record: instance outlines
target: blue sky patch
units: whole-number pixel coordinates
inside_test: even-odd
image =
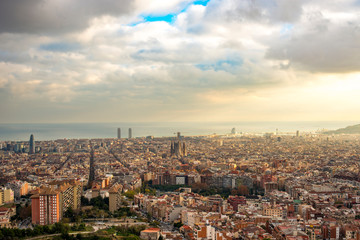
[[[149,22],[157,22],[161,21],[166,22],[170,24],[172,24],[175,20],[177,16],[177,14],[173,13],[169,13],[171,14],[163,15],[140,15],[140,18],[142,18],[142,20],[128,24],[128,26],[134,27],[135,26],[142,23]]]
[[[230,59],[231,58],[227,59],[219,60],[214,63],[205,63],[194,65],[198,68],[204,71],[212,70],[217,71],[222,71],[233,72],[234,69],[242,65],[243,64],[243,60],[240,58],[236,58]]]
[[[144,21],[147,22],[151,22],[162,21],[166,22],[171,23],[173,22],[177,15],[172,13],[167,15],[161,16],[153,16],[151,15],[147,16],[143,16]]]
[[[207,4],[211,1],[209,0],[197,0],[199,1],[195,1],[194,0],[193,5],[200,5],[207,6]]]
[[[196,0],[185,6],[181,11],[175,12],[171,12],[165,15],[140,15],[140,18],[144,19],[137,22],[134,22],[127,25],[133,27],[141,23],[148,22],[155,22],[162,21],[172,24],[174,23],[176,19],[178,14],[188,11],[186,10],[192,5],[198,5],[207,6],[207,4],[212,0]]]
[[[56,42],[52,43],[40,45],[39,49],[41,50],[55,52],[69,52],[74,51],[80,49],[80,44],[76,43],[57,42]]]
[[[286,34],[290,32],[294,27],[294,25],[292,24],[283,24],[282,29],[280,31],[281,34]]]

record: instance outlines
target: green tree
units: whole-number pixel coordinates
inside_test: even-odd
[[[61,233],[61,239],[68,240],[70,237],[68,233],[64,232],[65,233]]]
[[[57,222],[59,223],[55,223],[53,227],[54,233],[65,233],[69,232],[70,229],[69,225],[61,223]]]
[[[86,225],[83,223],[81,223],[78,228],[78,231],[82,231],[86,230]]]
[[[99,197],[93,198],[91,199],[90,204],[91,205],[100,209],[104,210],[108,210],[109,208],[109,198],[104,198],[104,200],[101,196],[97,196]]]
[[[81,205],[84,206],[89,206],[90,204],[89,200],[87,200],[89,199],[83,196],[81,196]]]
[[[130,199],[134,199],[134,195],[137,193],[133,190],[129,190],[123,194],[125,195],[125,196]]]
[[[46,224],[43,228],[43,232],[46,233],[51,233],[50,227],[47,225]]]
[[[65,218],[69,218],[71,222],[75,222],[75,219],[76,215],[72,207],[71,206],[65,211],[64,216]]]
[[[181,228],[179,227],[183,226],[182,222],[177,222],[175,223],[174,221],[174,227],[177,228]]]
[[[64,216],[65,217],[69,218],[73,217],[74,213],[74,212],[71,206],[65,211]]]

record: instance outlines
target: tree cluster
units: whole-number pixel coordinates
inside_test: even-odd
[[[104,198],[100,197],[102,196],[95,197],[97,198],[92,198],[90,201],[86,198],[82,196],[81,199],[81,205],[84,206],[93,206],[99,208],[97,209],[108,210],[109,208],[109,199],[108,197]]]
[[[136,214],[132,211],[131,210],[129,207],[121,207],[113,213],[113,217],[119,218],[120,217],[125,217],[136,216]]]
[[[44,225],[46,226],[36,225],[33,229],[29,229],[7,228],[0,228],[0,239],[10,240],[15,239],[20,239],[30,237],[34,237],[42,235],[61,233],[64,234],[69,232],[70,228],[68,225],[60,223],[56,223],[53,225]]]

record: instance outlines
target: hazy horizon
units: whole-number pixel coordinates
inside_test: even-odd
[[[57,0],[47,1],[37,0],[2,0],[0,6],[0,123],[23,123],[128,122],[196,122],[277,121],[345,121],[360,119],[360,101],[356,101],[360,88],[360,30],[360,0],[340,0],[330,3],[323,0],[257,0],[167,0],[123,0],[94,1],[84,0],[67,1]]]
[[[133,137],[144,137],[148,136],[161,137],[174,137],[178,131],[184,136],[211,135],[215,133],[219,135],[229,134],[234,127],[237,133],[261,134],[271,132],[275,133],[277,129],[280,135],[290,133],[295,134],[298,129],[301,134],[306,133],[314,133],[322,129],[334,130],[358,123],[349,121],[345,122],[313,122],[309,121],[305,122],[223,122],[211,123],[207,122],[203,123],[198,122],[166,123],[141,123],[129,122],[107,123],[43,123],[19,124],[21,123],[0,124],[0,141],[27,141],[31,133],[34,134],[36,140],[77,139],[113,138],[117,138],[117,128],[121,128],[122,135],[123,139],[128,137],[128,128],[132,128]]]
[[[312,120],[298,121],[295,120],[291,121],[282,120],[280,121],[267,121],[263,120],[265,121],[135,121],[119,122],[115,121],[111,122],[112,121],[106,122],[107,121],[99,122],[84,121],[74,122],[0,122],[0,124],[4,125],[9,124],[30,124],[28,125],[35,124],[80,124],[84,123],[89,124],[114,124],[123,123],[146,124],[164,124],[162,123],[169,124],[189,124],[194,123],[219,124],[246,123],[315,123],[313,122],[320,123],[352,123],[354,124],[359,123],[360,125],[360,120],[356,120],[336,121],[329,120],[311,121]]]

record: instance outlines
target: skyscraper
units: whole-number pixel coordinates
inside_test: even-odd
[[[128,137],[129,139],[132,138],[132,130],[133,129],[129,128],[128,133]]]
[[[29,144],[29,152],[30,154],[34,154],[35,152],[35,145],[34,138],[33,134],[31,134]]]
[[[117,138],[120,139],[121,139],[121,130],[119,127],[117,130]]]

